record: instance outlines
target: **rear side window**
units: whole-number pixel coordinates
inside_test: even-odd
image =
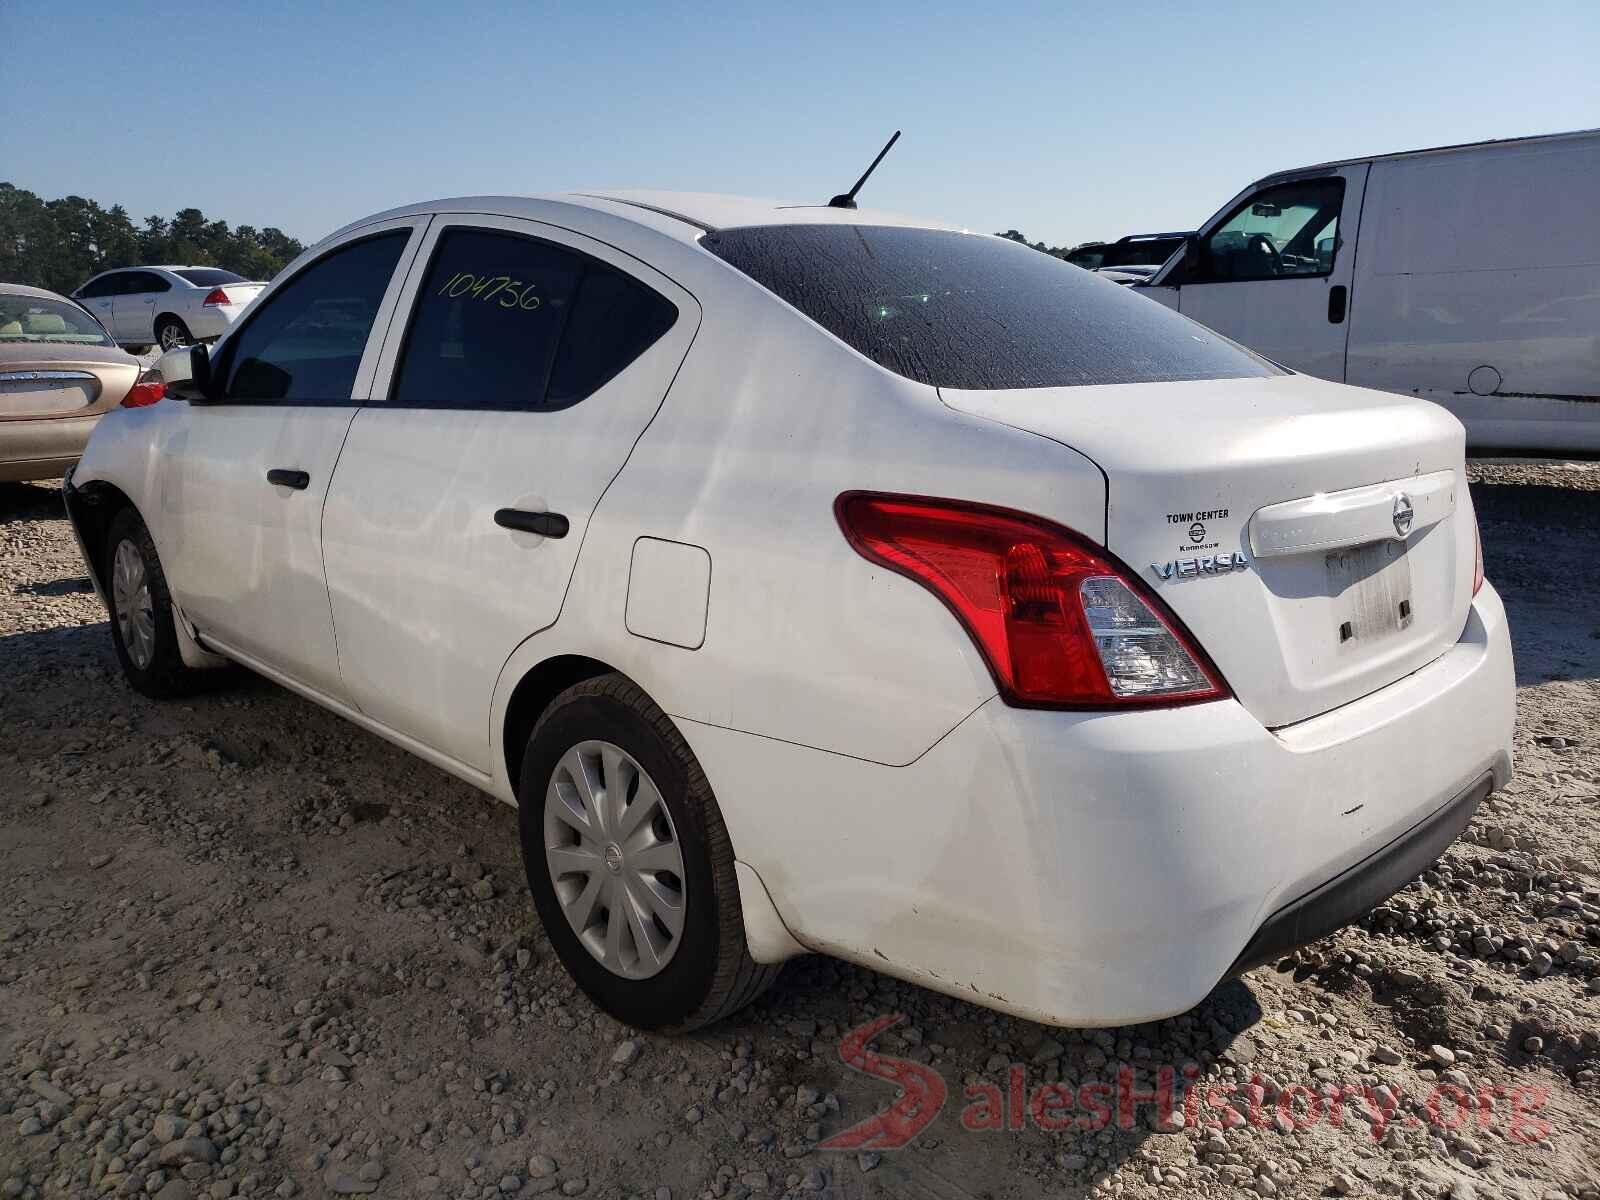
[[[589,260],[554,363],[546,399],[546,408],[566,407],[589,396],[630,364],[673,325],[678,315],[676,307],[648,287],[600,262]]]
[[[741,228],[707,234],[700,243],[879,365],[917,382],[955,389],[990,390],[1270,376],[1280,372],[1246,350],[1134,291],[1008,239],[928,229],[840,225],[796,225]]]
[[[515,233],[494,230],[452,229],[443,233],[418,294],[413,320],[398,362],[389,404],[401,407],[548,410],[568,407],[586,398],[629,365],[674,323],[678,311],[671,303],[635,279],[579,252]]]
[[[122,295],[156,293],[169,291],[171,287],[170,283],[158,275],[148,272],[130,272],[125,275],[118,293]]]
[[[345,245],[299,272],[273,293],[228,346],[226,400],[251,403],[350,404],[355,377],[381,301],[410,233],[399,229]]]

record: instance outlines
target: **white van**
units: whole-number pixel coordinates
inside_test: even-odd
[[[1473,447],[1553,451],[1600,451],[1600,129],[1465,145],[1330,163],[1275,174],[1252,184],[1214,215],[1141,291],[1293,369],[1332,380],[1425,397],[1446,406],[1465,423]]]

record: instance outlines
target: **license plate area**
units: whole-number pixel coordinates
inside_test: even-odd
[[[1365,644],[1405,630],[1413,623],[1411,570],[1405,541],[1387,540],[1332,552],[1325,557],[1331,596],[1335,599],[1335,639],[1342,648]]]

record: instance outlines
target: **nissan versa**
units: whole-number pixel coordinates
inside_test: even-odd
[[[1514,679],[1504,610],[1482,573],[1459,421],[1434,404],[1292,374],[1117,284],[1007,240],[844,207],[791,207],[704,195],[618,194],[446,200],[387,212],[341,230],[290,265],[214,346],[174,350],[159,361],[166,397],[107,415],[67,483],[67,502],[131,686],[154,698],[184,693],[226,662],[242,663],[517,807],[532,896],[562,962],[599,1006],[634,1026],[682,1030],[723,1017],[756,996],[790,955],[820,951],[1030,1019],[1073,1026],[1148,1021],[1192,1007],[1222,979],[1352,920],[1432,862],[1509,772]]]

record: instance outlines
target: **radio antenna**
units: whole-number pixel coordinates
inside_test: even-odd
[[[828,207],[851,209],[856,209],[855,196],[901,135],[901,131],[896,130],[868,168],[847,193],[834,196],[828,203]]]

